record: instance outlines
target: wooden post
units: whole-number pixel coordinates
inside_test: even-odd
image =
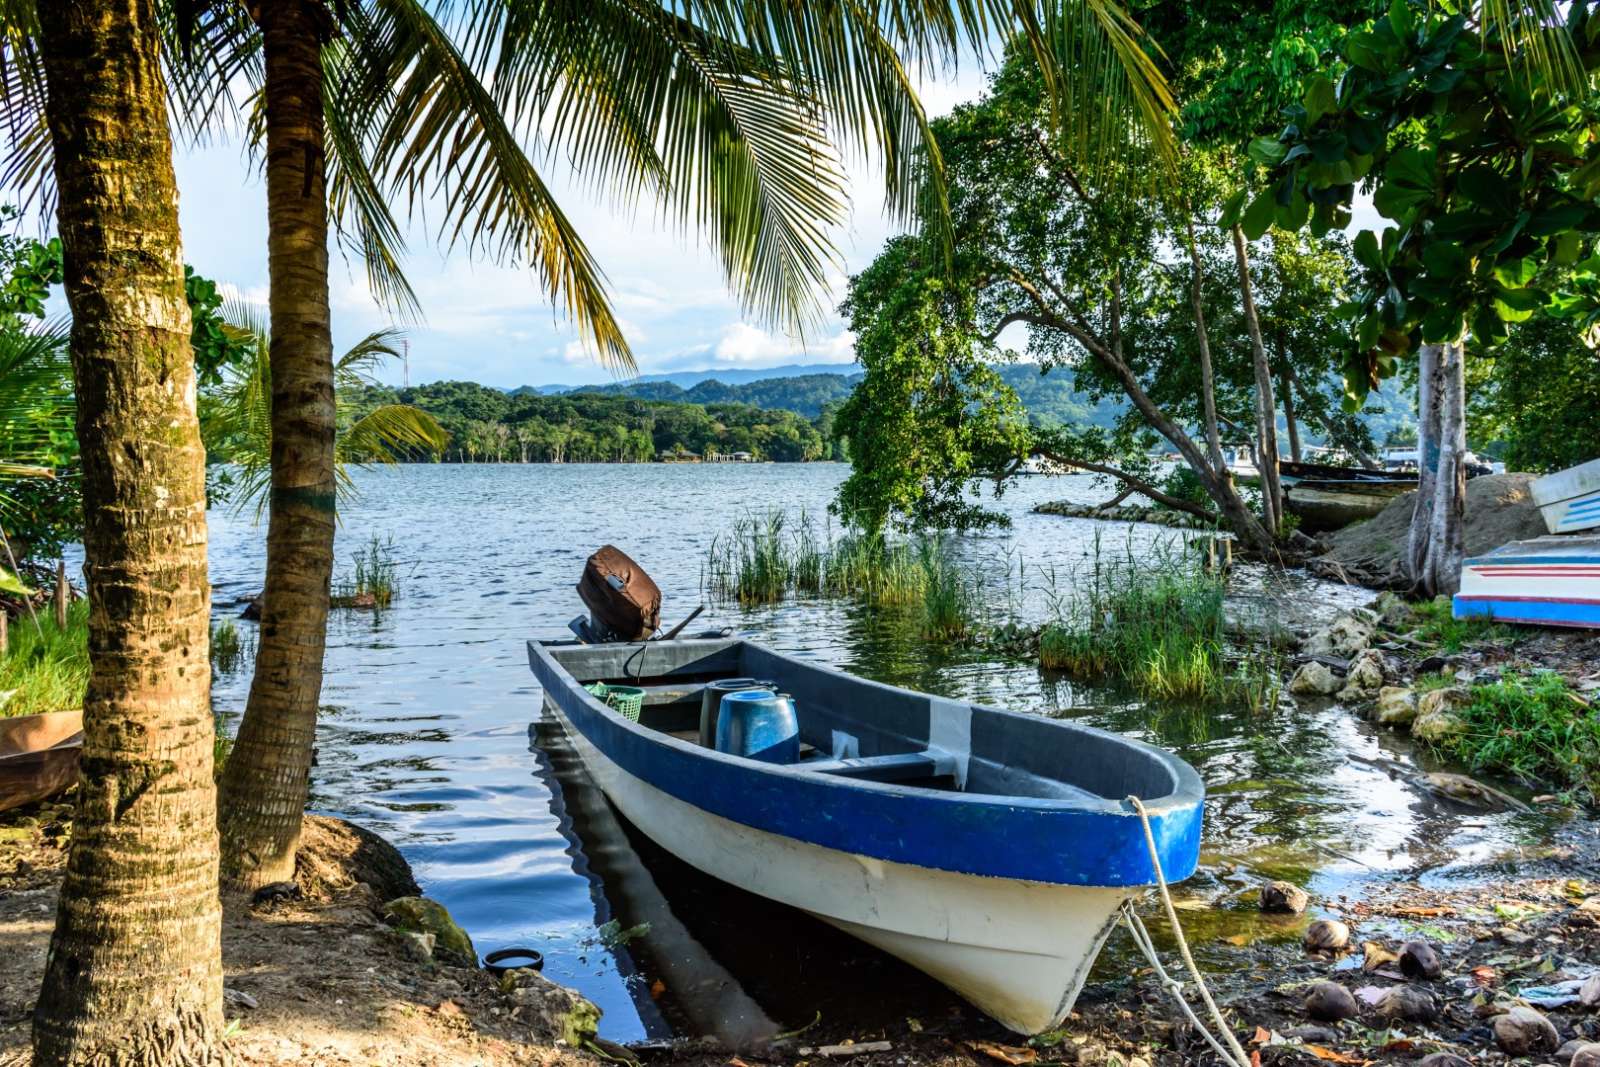
[[[0,656],[4,656],[8,650],[8,614],[4,607],[0,605]]]
[[[67,626],[68,608],[70,597],[65,561],[61,559],[58,563],[56,586],[54,596],[55,621],[59,630],[65,631]]]

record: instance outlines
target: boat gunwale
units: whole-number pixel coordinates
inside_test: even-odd
[[[566,679],[568,689],[627,732],[698,758],[709,759],[736,768],[814,783],[820,782],[849,791],[868,791],[893,796],[915,796],[946,803],[972,805],[985,804],[1048,811],[1058,810],[1124,816],[1134,813],[1126,798],[1114,799],[1092,794],[1082,798],[1044,798],[1001,793],[945,792],[918,786],[818,774],[801,766],[767,763],[717,751],[632,721],[593,696],[559,660],[548,652],[548,647],[594,648],[578,642],[528,640],[528,647],[550,661]],[[1035,723],[1044,722],[1056,728],[1112,743],[1126,745],[1167,772],[1171,780],[1172,791],[1157,797],[1140,797],[1141,803],[1152,816],[1197,805],[1204,800],[1204,785],[1195,769],[1176,755],[1137,739],[1078,723],[1041,717],[982,704],[960,701],[976,712]],[[805,661],[763,646],[763,650],[801,668],[838,675],[852,684],[884,689],[916,698],[930,698],[934,695],[859,677],[826,664]],[[675,639],[673,645],[701,644],[717,650],[747,643],[743,638]],[[664,643],[652,642],[615,642],[620,646]]]

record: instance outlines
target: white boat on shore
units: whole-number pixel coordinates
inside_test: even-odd
[[[1545,476],[1531,483],[1530,492],[1535,503],[1539,506],[1547,527],[1552,534],[1568,534],[1600,528],[1600,458],[1584,464]]]
[[[1457,618],[1480,617],[1505,622],[1553,626],[1600,628],[1600,535],[1582,536],[1549,536],[1507,544],[1487,554],[1464,560],[1460,588],[1454,599],[1454,614]]]
[[[1062,720],[1019,714],[918,693],[858,678],[736,638],[597,644],[529,641],[530,666],[590,776],[620,813],[653,841],[699,870],[758,895],[799,908],[921,969],[1014,1031],[1033,1034],[1060,1024],[1070,1011],[1102,944],[1126,904],[1157,881],[1140,816],[1125,798],[1141,797],[1167,879],[1186,879],[1198,863],[1203,787],[1196,772],[1176,756],[1128,738]],[[765,686],[754,705],[788,693],[783,742],[746,756],[728,749],[732,694],[721,698],[711,684]],[[627,686],[632,716],[596,699],[595,683]],[[705,718],[721,700],[714,747],[703,744]]]

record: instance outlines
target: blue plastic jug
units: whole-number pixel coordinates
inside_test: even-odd
[[[787,695],[780,695],[766,689],[746,689],[723,695],[716,726],[716,749],[721,752],[776,764],[797,763],[799,755],[799,729],[793,702]]]

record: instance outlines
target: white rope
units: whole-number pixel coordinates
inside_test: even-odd
[[[1132,910],[1131,902],[1124,907],[1123,920],[1141,951],[1153,966],[1164,987],[1181,1009],[1189,1021],[1219,1055],[1235,1067],[1251,1067],[1251,1061],[1228,1025],[1210,992],[1186,942],[1163,872],[1148,813],[1139,797],[1129,795],[1128,800],[1140,817],[1159,895],[1164,906],[1180,955],[1200,997],[1226,1044],[1226,1048],[1198,1017],[1185,996],[1183,983],[1171,977],[1159,958],[1153,940],[1143,922]]]

